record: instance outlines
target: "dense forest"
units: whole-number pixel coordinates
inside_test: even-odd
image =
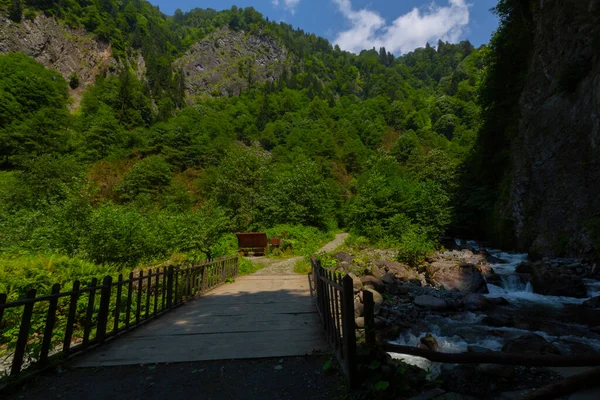
[[[69,89],[79,86],[76,74],[67,80],[22,53],[0,54],[0,279],[0,292],[22,293],[33,285],[48,288],[51,283],[169,261],[211,258],[235,252],[235,231],[260,230],[286,237],[300,249],[339,228],[351,231],[355,240],[396,249],[401,261],[415,262],[438,245],[439,237],[450,230],[465,231],[472,216],[456,205],[471,202],[490,204],[489,197],[466,199],[460,177],[476,143],[481,125],[480,91],[485,94],[485,79],[491,58],[488,47],[476,49],[468,41],[453,45],[441,41],[396,58],[383,48],[366,50],[355,56],[322,39],[285,24],[270,22],[252,8],[220,11],[198,9],[168,17],[144,0],[1,0],[0,10],[15,23],[43,12],[73,27],[82,27],[99,39],[109,42],[122,68],[99,75],[94,85],[86,89],[79,107],[72,111]],[[293,61],[278,80],[252,84],[240,96],[205,96],[187,105],[182,73],[172,63],[194,43],[223,27],[278,41],[290,52]],[[142,51],[147,67],[145,78],[139,80],[128,60],[132,50]]]

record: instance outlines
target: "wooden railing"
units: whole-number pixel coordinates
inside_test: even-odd
[[[348,380],[350,387],[355,386],[356,380],[356,341],[354,309],[353,279],[348,275],[343,276],[337,273],[324,269],[316,258],[311,256],[311,273],[309,273],[309,280],[311,292],[316,298],[317,309],[320,316],[327,339],[334,350],[339,363]]]
[[[185,267],[168,267],[139,272],[136,276],[132,271],[126,280],[121,273],[115,283],[111,276],[106,276],[100,285],[95,277],[85,286],[78,281],[74,282],[70,291],[61,292],[61,284],[55,284],[49,295],[37,296],[36,290],[30,290],[24,299],[7,303],[7,294],[0,294],[0,338],[2,359],[10,361],[10,370],[0,371],[4,377],[17,377],[25,367],[29,370],[39,369],[101,344],[154,318],[224,283],[238,275],[238,257],[216,259]],[[17,337],[8,343],[6,338]]]

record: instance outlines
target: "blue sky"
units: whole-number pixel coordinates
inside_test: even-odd
[[[227,9],[234,5],[241,7],[252,6],[264,15],[275,21],[283,21],[292,25],[326,38],[343,49],[357,53],[362,49],[382,46],[396,54],[404,53],[423,46],[428,42],[434,44],[440,39],[452,42],[468,39],[477,46],[488,42],[498,23],[497,19],[489,10],[496,5],[498,0],[253,0],[149,0],[154,4],[159,5],[161,10],[170,16],[178,8],[185,11],[195,8]]]

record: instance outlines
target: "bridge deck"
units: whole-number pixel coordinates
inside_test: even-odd
[[[224,285],[207,294],[108,344],[82,357],[75,365],[81,367],[145,364],[153,363],[294,356],[327,352],[329,348],[323,334],[313,300],[310,296],[307,277],[302,275],[275,275],[269,276],[248,276],[237,278],[234,283]]]

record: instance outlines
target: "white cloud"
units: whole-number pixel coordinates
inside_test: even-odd
[[[275,6],[279,6],[280,4],[286,9],[287,9],[293,13],[294,13],[296,8],[299,4],[301,0],[272,0],[273,5]]]
[[[395,53],[405,53],[424,46],[427,42],[436,43],[438,39],[451,42],[457,42],[466,29],[469,22],[469,6],[465,0],[448,0],[448,5],[442,7],[432,2],[424,12],[417,8],[395,19],[391,24],[387,24],[384,18],[377,13],[366,9],[355,11],[352,7],[350,0],[332,0],[338,7],[343,16],[351,23],[351,29],[338,33],[333,42],[345,50],[357,53],[364,49],[385,47],[387,51]]]

